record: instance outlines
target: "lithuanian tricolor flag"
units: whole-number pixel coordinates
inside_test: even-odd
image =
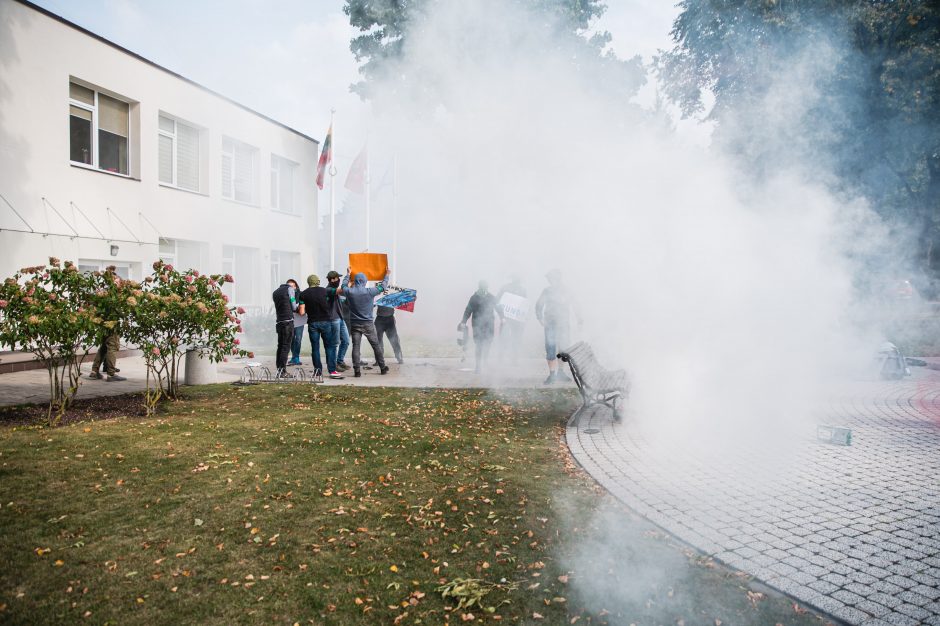
[[[323,144],[321,154],[319,158],[317,170],[316,183],[317,187],[322,190],[324,185],[324,181],[327,169],[332,161],[332,124],[331,124]]]

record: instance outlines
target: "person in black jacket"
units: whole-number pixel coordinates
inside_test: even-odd
[[[475,346],[475,373],[480,373],[488,357],[490,348],[495,334],[496,307],[497,303],[495,298],[488,290],[488,285],[486,281],[480,281],[478,290],[471,296],[466,307],[462,320],[458,326],[458,330],[463,330],[469,319],[473,332],[473,338]]]
[[[296,290],[285,282],[275,289],[272,296],[276,318],[277,347],[276,356],[276,377],[281,378],[288,378],[292,377],[286,371],[287,361],[294,335],[294,314],[295,310],[301,315],[305,314],[303,306],[298,304]]]
[[[300,299],[303,303],[308,317],[308,331],[312,348],[312,358],[316,375],[322,376],[323,368],[320,352],[320,343],[322,339],[326,354],[327,370],[331,378],[340,379],[344,377],[337,371],[336,358],[336,352],[339,341],[339,328],[335,321],[339,319],[336,303],[337,296],[336,291],[320,286],[320,278],[312,273],[307,280],[309,287],[300,294]]]

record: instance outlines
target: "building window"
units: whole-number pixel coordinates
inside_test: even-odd
[[[294,205],[294,172],[297,164],[285,158],[272,154],[271,159],[271,208],[291,213],[295,212]]]
[[[299,286],[307,284],[298,276],[300,267],[300,254],[296,252],[278,251],[272,250],[270,267],[271,273],[271,287],[272,291],[289,279],[293,278],[298,281]]]
[[[79,271],[85,273],[92,273],[96,271],[103,271],[109,266],[114,265],[116,274],[123,279],[129,279],[131,276],[131,263],[119,263],[109,260],[85,259],[79,259],[77,263]]]
[[[257,204],[256,188],[259,149],[228,137],[223,137],[222,146],[222,197],[236,201],[251,204]]]
[[[171,264],[180,271],[195,269],[202,271],[208,255],[208,244],[204,242],[190,241],[161,238],[159,244],[159,257],[164,263]]]
[[[158,136],[158,153],[159,181],[164,184],[191,191],[200,191],[200,129],[179,120],[160,113]]]
[[[70,161],[125,175],[129,175],[129,149],[130,109],[128,103],[74,82],[70,82]]]
[[[251,248],[223,245],[222,271],[226,274],[231,274],[234,279],[234,283],[226,283],[223,288],[224,292],[228,295],[232,304],[252,304],[254,300],[255,286],[258,281],[257,271],[258,265],[258,249]]]

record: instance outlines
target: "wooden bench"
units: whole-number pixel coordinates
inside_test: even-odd
[[[569,365],[572,376],[582,395],[583,405],[578,410],[572,425],[576,425],[582,411],[588,407],[597,404],[603,404],[611,408],[615,421],[622,419],[622,404],[629,395],[630,381],[625,370],[606,370],[597,360],[591,347],[586,342],[579,342],[559,354],[558,358]]]

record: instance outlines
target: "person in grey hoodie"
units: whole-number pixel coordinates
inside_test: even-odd
[[[361,340],[364,334],[372,348],[382,375],[386,374],[389,370],[385,362],[383,347],[379,341],[373,318],[374,299],[388,288],[389,274],[374,287],[367,287],[367,279],[364,273],[356,273],[353,286],[347,286],[350,272],[347,268],[347,274],[341,283],[342,287],[337,290],[337,294],[345,296],[350,315],[350,329],[354,377],[361,377]]]

